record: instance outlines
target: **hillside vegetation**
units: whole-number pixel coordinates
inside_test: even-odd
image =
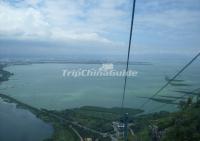
[[[146,115],[141,116],[136,118],[135,120],[135,124],[131,127],[135,133],[135,137],[134,140],[137,141],[168,141],[200,141],[200,102],[199,95],[195,100],[191,98],[189,98],[185,101],[181,101],[179,105],[180,109],[179,111],[173,113],[163,112]]]

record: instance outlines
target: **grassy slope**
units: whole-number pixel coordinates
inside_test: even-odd
[[[136,121],[135,125],[131,127],[135,132],[136,135],[134,140],[137,141],[137,140],[148,141],[152,140],[152,133],[149,127],[149,125],[154,125],[158,127],[158,132],[159,130],[162,134],[161,139],[161,141],[199,141],[200,139],[200,100],[197,101],[193,103],[192,104],[190,99],[188,101],[181,104],[181,108],[178,112],[170,113],[161,112],[161,113],[147,115],[139,117]]]

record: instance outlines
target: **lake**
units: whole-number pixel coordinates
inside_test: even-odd
[[[16,104],[12,103],[7,103],[0,99],[0,140],[3,141],[41,141],[44,139],[48,138],[52,135],[53,131],[53,130],[52,126],[48,124],[37,118],[37,117],[27,110],[16,108]]]
[[[99,64],[57,63],[39,63],[41,64],[19,65],[13,65],[7,67],[4,69],[14,73],[7,82],[3,82],[0,86],[0,93],[6,94],[32,106],[39,108],[54,109],[59,110],[69,108],[73,108],[87,105],[92,106],[115,107],[119,107],[121,103],[124,79],[123,77],[76,77],[78,78],[70,77],[62,77],[63,69],[73,70],[71,69],[98,69],[103,65]],[[126,95],[125,100],[125,107],[138,108],[146,99],[140,97],[150,96],[154,93],[162,86],[166,83],[165,76],[171,77],[184,65],[191,59],[191,56],[160,57],[160,58],[150,56],[146,58],[142,58],[142,62],[148,62],[148,64],[139,63],[130,65],[130,69],[134,70],[138,72],[137,76],[128,78]],[[183,95],[174,90],[192,90],[200,86],[200,72],[199,74],[200,66],[199,59],[177,78],[185,80],[184,83],[189,84],[189,86],[168,86],[160,95],[175,96],[179,96]],[[151,101],[143,108],[146,110],[150,110],[154,107],[161,105],[162,104],[155,101]],[[176,105],[170,105],[160,110],[167,110],[171,111],[176,110]],[[125,65],[121,64],[114,64],[114,69],[121,70],[125,68]],[[160,98],[159,96],[155,98]]]

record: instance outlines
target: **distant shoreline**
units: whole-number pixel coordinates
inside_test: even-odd
[[[13,65],[23,65],[38,64],[48,64],[50,63],[57,64],[55,63],[60,64],[105,64],[109,63],[109,64],[111,63],[115,65],[124,65],[127,63],[124,61],[77,61],[61,60],[42,60],[40,61],[16,61],[0,62],[0,63],[4,64]],[[136,61],[138,62],[131,62],[128,64],[133,65],[153,65],[149,62],[142,62]]]

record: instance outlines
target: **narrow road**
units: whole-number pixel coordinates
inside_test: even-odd
[[[71,125],[70,127],[75,133],[78,137],[79,137],[80,141],[85,141],[83,139],[76,129],[74,129]]]

